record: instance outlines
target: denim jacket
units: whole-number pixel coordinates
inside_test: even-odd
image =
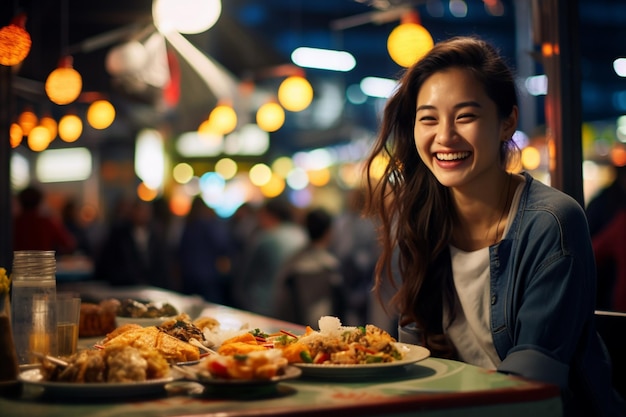
[[[574,414],[600,416],[622,415],[617,410],[617,401],[610,380],[610,362],[604,346],[596,332],[594,322],[595,292],[595,262],[584,211],[573,198],[532,178],[529,174],[524,173],[526,180],[517,211],[507,234],[501,242],[490,247],[491,329],[494,344],[501,361],[498,371],[558,385],[562,390],[566,415]],[[407,335],[406,329],[399,329],[400,340]]]

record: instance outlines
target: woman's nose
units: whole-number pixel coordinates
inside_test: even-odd
[[[456,132],[454,126],[454,124],[448,121],[444,120],[440,120],[437,128],[436,137],[436,142],[444,145],[451,142],[455,141],[456,137]]]

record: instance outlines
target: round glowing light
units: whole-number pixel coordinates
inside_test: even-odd
[[[164,34],[173,30],[187,34],[195,34],[204,32],[212,27],[216,23],[220,16],[222,9],[221,0],[154,0],[152,10],[153,19],[156,27]]]
[[[410,22],[403,23],[395,28],[390,34],[387,41],[387,47],[389,54],[394,62],[403,67],[408,67],[412,65],[424,56],[434,45],[433,39],[429,32],[422,26],[416,23]]]
[[[10,24],[0,29],[0,65],[9,66],[13,66],[22,62],[26,57],[30,51],[32,43],[30,35],[25,29],[26,15],[22,13],[13,19]]]
[[[215,171],[220,174],[223,178],[227,180],[233,178],[237,174],[238,168],[237,163],[233,159],[229,158],[223,158],[216,162]]]
[[[30,149],[36,152],[39,152],[44,150],[48,147],[51,140],[49,131],[45,127],[41,126],[35,126],[31,131],[28,136],[28,145]]]
[[[63,141],[68,142],[73,142],[77,140],[80,136],[82,134],[83,126],[81,119],[78,116],[71,114],[62,117],[58,125],[59,136]]]
[[[525,169],[532,170],[537,169],[540,165],[541,160],[541,156],[539,150],[532,146],[528,146],[522,150],[521,161],[522,159],[522,164]]]
[[[285,119],[285,113],[282,107],[277,103],[273,102],[269,102],[262,105],[258,110],[256,114],[256,120],[258,127],[267,132],[275,132],[283,126]]]
[[[181,192],[176,192],[171,196],[169,206],[171,212],[175,215],[181,217],[187,215],[191,207],[192,203],[192,198],[189,196]]]
[[[51,141],[55,139],[57,135],[58,129],[58,125],[55,119],[49,116],[43,116],[39,121],[39,125],[45,127],[50,133],[50,135]]]
[[[289,173],[294,167],[293,161],[290,157],[284,156],[276,159],[272,164],[272,171],[281,177],[286,178]]]
[[[271,180],[272,174],[270,167],[264,164],[260,163],[255,165],[250,169],[249,174],[249,178],[252,184],[256,186],[260,187],[266,184]]]
[[[327,168],[323,168],[318,170],[313,170],[307,171],[309,182],[313,185],[319,187],[325,186],[330,182],[331,176],[330,170]]]
[[[137,190],[137,195],[142,201],[149,202],[154,200],[158,195],[158,190],[153,189],[149,187],[144,183],[143,182],[138,185]]]
[[[174,168],[172,174],[173,178],[177,183],[182,184],[187,184],[192,179],[194,175],[194,171],[191,165],[184,163],[178,163]]]
[[[301,190],[307,187],[309,183],[309,179],[306,171],[301,168],[296,168],[291,171],[286,180],[289,187],[295,190]]]
[[[35,127],[38,123],[38,117],[33,111],[29,110],[25,110],[18,116],[18,123],[22,129],[24,135],[26,136],[30,133],[31,129]]]
[[[372,162],[370,169],[369,175],[374,179],[381,179],[383,176],[386,168],[388,164],[388,158],[381,155],[378,155]]]
[[[278,99],[280,104],[287,110],[294,112],[305,110],[311,103],[313,98],[313,90],[311,85],[304,77],[298,76],[290,76],[281,83],[278,89]]]
[[[137,41],[130,41],[112,48],[108,51],[105,61],[105,66],[109,74],[117,76],[127,74],[134,74],[143,69],[147,62],[148,58],[148,54],[144,45]]]
[[[52,71],[48,76],[45,83],[45,91],[50,100],[56,104],[63,105],[69,104],[76,100],[80,94],[82,89],[82,78],[78,72],[72,67],[72,58],[68,56],[60,60],[59,67]]]
[[[610,158],[613,165],[619,167],[626,166],[626,150],[624,147],[620,146],[616,146],[611,149],[610,154]]]
[[[12,123],[10,127],[10,143],[12,148],[15,148],[21,144],[24,135],[21,126],[17,123]]]
[[[107,128],[113,123],[116,114],[114,106],[110,102],[106,100],[97,100],[91,103],[87,111],[87,121],[93,128],[102,130]]]
[[[273,174],[268,182],[260,187],[262,194],[267,198],[271,198],[279,196],[283,192],[285,188],[285,180],[281,177],[277,175]]]
[[[237,115],[235,111],[231,106],[225,105],[218,105],[213,109],[209,115],[208,121],[210,128],[208,128],[215,131],[218,133],[225,135],[231,132],[236,129],[237,123]]]

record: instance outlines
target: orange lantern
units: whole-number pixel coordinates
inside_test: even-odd
[[[72,67],[73,60],[71,56],[62,57],[58,67],[49,74],[45,84],[45,91],[51,101],[57,104],[62,105],[70,104],[77,99],[81,92],[82,88],[82,78],[78,72]]]
[[[25,30],[26,15],[22,13],[15,17],[10,24],[0,29],[0,64],[6,66],[13,66],[22,62],[26,57],[30,51],[32,43],[29,33]]]

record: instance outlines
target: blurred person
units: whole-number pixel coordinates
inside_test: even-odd
[[[257,211],[257,218],[259,229],[252,240],[248,242],[242,262],[242,268],[238,270],[233,287],[233,299],[237,307],[263,315],[271,315],[273,311],[273,303],[275,299],[276,284],[279,272],[285,261],[306,245],[308,241],[304,228],[295,221],[294,210],[289,202],[280,198],[274,198],[265,202]]]
[[[600,190],[590,201],[587,205],[586,211],[595,252],[598,278],[597,301],[596,309],[626,311],[626,263],[624,241],[626,234],[624,227],[624,213],[626,209],[626,166],[615,166],[615,179],[606,187]]]
[[[389,159],[381,180],[369,183],[368,211],[381,221],[382,253],[377,265],[376,288],[379,292],[384,279],[395,285],[394,267],[396,250],[400,283],[392,300],[399,314],[399,341],[424,344],[434,356],[458,359],[488,369],[560,386],[566,416],[614,416],[623,414],[623,402],[611,385],[611,362],[595,328],[595,262],[585,211],[573,198],[538,181],[526,172],[517,175],[506,170],[509,159],[517,153],[512,137],[519,121],[515,76],[493,46],[475,37],[457,37],[439,43],[405,72],[385,108],[381,130],[366,163],[366,173],[382,154]]]
[[[333,237],[329,249],[340,259],[342,272],[345,297],[342,321],[349,325],[362,325],[367,322],[371,303],[370,299],[371,289],[373,285],[374,270],[380,251],[375,225],[371,218],[366,218],[362,213],[365,200],[364,190],[359,188],[350,191],[347,196],[345,210],[339,215],[334,223]]]
[[[232,255],[233,248],[230,235],[225,223],[219,219],[213,210],[199,196],[193,199],[191,208],[185,219],[181,236],[178,247],[178,263],[182,284],[182,293],[199,295],[209,302],[226,305],[230,303],[229,297],[230,259]]]
[[[132,205],[127,220],[116,219],[116,223],[112,224],[101,250],[96,259],[94,275],[95,279],[104,280],[115,286],[150,285],[168,289],[170,276],[167,262],[166,245],[163,237],[153,223],[153,210],[151,204],[137,199]]]
[[[62,207],[61,214],[62,221],[65,227],[74,238],[76,242],[75,252],[82,255],[91,256],[92,252],[91,242],[88,235],[87,230],[80,218],[80,215],[77,204],[75,199],[69,198]]]
[[[70,254],[76,249],[76,240],[66,228],[61,220],[44,211],[44,194],[42,190],[32,184],[19,192],[17,196],[18,210],[13,220],[13,251],[30,250],[55,250],[57,255]]]
[[[273,316],[282,320],[305,325],[315,326],[321,317],[329,315],[339,317],[343,316],[342,307],[343,298],[342,285],[343,281],[339,259],[328,250],[333,232],[333,217],[328,211],[322,208],[317,208],[309,211],[305,218],[305,226],[310,241],[305,247],[290,258],[283,267],[276,284],[277,290]]]

